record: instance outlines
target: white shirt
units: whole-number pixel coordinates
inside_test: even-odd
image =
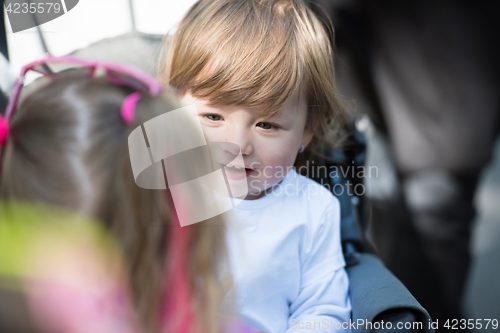
[[[252,327],[269,333],[322,332],[343,331],[338,329],[343,322],[349,322],[351,308],[348,293],[348,278],[344,268],[345,264],[340,244],[340,206],[338,200],[324,187],[309,179],[298,174],[292,169],[280,184],[274,186],[271,192],[256,200],[236,200],[237,206],[230,211],[224,214],[228,225],[227,236],[229,259],[234,282],[233,288],[224,299],[223,306],[236,308],[241,320]]]

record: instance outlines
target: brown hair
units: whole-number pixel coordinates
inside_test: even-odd
[[[113,85],[103,78],[88,80],[68,75],[53,81],[34,91],[22,101],[11,122],[10,134],[3,152],[0,183],[0,198],[10,200],[21,200],[62,206],[92,215],[104,222],[123,245],[129,266],[135,303],[141,319],[148,331],[159,330],[160,313],[175,286],[168,285],[168,277],[179,272],[167,272],[169,260],[175,255],[167,245],[177,227],[174,222],[176,214],[169,191],[145,190],[135,184],[130,163],[127,139],[132,130],[153,118],[180,106],[169,96],[153,97],[144,94],[138,103],[133,124],[127,126],[121,119],[120,108],[124,99],[133,90]],[[215,313],[219,299],[217,273],[219,261],[224,255],[223,224],[219,221],[216,226],[194,225],[182,228],[190,233],[186,267],[192,305],[195,310],[195,325],[202,325],[206,332],[216,332]]]
[[[336,146],[339,142],[339,134],[346,121],[346,112],[337,96],[334,77],[333,53],[329,36],[320,20],[305,4],[303,0],[248,0],[244,1],[222,0],[199,0],[189,11],[180,23],[173,37],[166,37],[159,67],[161,79],[183,93],[189,92],[197,98],[207,98],[213,105],[238,105],[250,107],[264,105],[268,108],[264,117],[270,117],[304,87],[308,106],[308,126],[315,129],[314,136],[307,150],[312,154],[322,155],[325,146]]]

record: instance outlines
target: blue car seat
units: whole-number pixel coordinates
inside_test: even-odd
[[[363,178],[356,178],[360,167],[364,167],[366,140],[364,134],[357,129],[353,121],[346,130],[349,134],[345,146],[338,148],[331,148],[326,153],[332,160],[315,159],[315,163],[311,163],[317,170],[319,165],[327,167],[328,172],[312,172],[308,169],[307,174],[316,176],[310,178],[327,187],[340,200],[341,210],[341,237],[347,272],[350,280],[350,293],[352,304],[352,322],[357,324],[351,326],[352,332],[381,332],[388,329],[400,332],[430,332],[435,331],[430,327],[431,319],[428,313],[411,294],[405,286],[386,268],[361,235],[360,226],[366,225],[361,217],[370,215],[363,212],[364,207],[361,203],[364,196],[357,196],[356,185],[362,184]],[[357,171],[353,173],[349,168],[353,168]],[[339,191],[339,187],[345,190]]]

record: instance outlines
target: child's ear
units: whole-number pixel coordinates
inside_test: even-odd
[[[308,145],[312,139],[314,134],[314,131],[308,126],[305,127],[302,139],[302,145],[306,147],[308,146]]]

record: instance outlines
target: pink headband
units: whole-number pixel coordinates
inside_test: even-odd
[[[122,104],[121,111],[121,115],[124,122],[128,125],[132,123],[134,119],[136,105],[138,101],[142,98],[142,96],[140,92],[135,92],[133,93],[132,93],[126,97]]]
[[[122,105],[121,110],[121,114],[122,118],[127,125],[131,124],[133,122],[134,118],[136,103],[140,100],[142,96],[140,92],[134,92],[126,97]],[[6,119],[4,119],[0,114],[0,147],[2,147],[5,143],[9,134],[9,125]]]
[[[3,118],[1,114],[0,116],[0,147],[2,147],[5,143],[7,139],[9,132],[9,125],[6,119]]]

